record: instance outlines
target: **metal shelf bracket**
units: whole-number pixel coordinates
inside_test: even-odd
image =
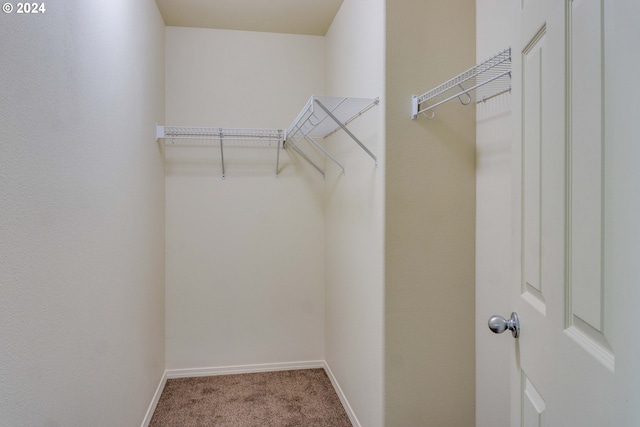
[[[286,141],[308,162],[324,176],[326,172],[301,149],[299,142],[304,141],[321,152],[337,165],[345,175],[345,167],[319,143],[319,139],[324,139],[341,129],[362,148],[375,162],[377,167],[377,158],[347,127],[347,125],[370,109],[379,104],[379,99],[332,97],[320,97],[312,96],[287,131]]]

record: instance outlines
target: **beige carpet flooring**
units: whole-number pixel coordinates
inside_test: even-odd
[[[353,427],[328,377],[323,369],[307,369],[301,370],[173,379],[167,381],[149,427],[196,427],[205,426],[228,427]]]

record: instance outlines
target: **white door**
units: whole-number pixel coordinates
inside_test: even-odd
[[[511,368],[511,426],[613,426],[616,361],[613,330],[614,300],[612,282],[606,279],[605,206],[604,60],[604,0],[514,0],[515,32],[512,49],[513,116],[514,120],[512,219],[513,310],[519,314],[521,331],[517,340]]]

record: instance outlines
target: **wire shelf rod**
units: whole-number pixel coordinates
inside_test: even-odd
[[[315,101],[327,114],[329,116],[346,132],[368,155],[375,161],[377,167],[377,159],[375,155],[342,123],[332,112],[317,99]]]
[[[244,147],[244,145],[231,143],[254,141],[248,147],[258,147],[267,148],[277,143],[275,173],[277,178],[280,171],[280,149],[290,147],[324,176],[325,172],[315,158],[319,155],[324,155],[335,163],[345,174],[345,167],[320,144],[321,140],[341,129],[359,145],[377,163],[377,157],[345,126],[379,103],[379,99],[316,96],[312,96],[307,102],[294,121],[288,129],[261,129],[173,126],[156,126],[156,140],[164,140],[165,145],[204,147],[209,146],[219,147],[222,170],[222,178],[226,179],[225,147]],[[298,144],[303,140],[318,151],[312,150],[313,156],[309,156]]]
[[[253,138],[241,136],[242,137],[228,137],[224,134],[222,137],[218,135],[214,136],[176,136],[168,135],[163,139],[184,140],[201,140],[218,141],[222,139],[226,142],[231,141],[246,141],[267,142],[272,143],[270,142],[279,141],[284,138],[265,138],[267,137],[259,138]]]
[[[322,108],[327,114],[321,121],[319,124],[331,117],[332,120],[339,122],[339,120],[335,118],[333,114],[339,107],[343,105],[347,98],[343,98],[335,107],[330,109],[325,106],[317,99],[314,100],[317,104],[321,106]]]
[[[488,101],[489,100],[505,93],[511,92],[511,88],[508,88],[488,96],[484,96],[480,99],[477,100],[476,103],[483,103]]]
[[[311,134],[316,128],[324,123],[331,116],[327,115],[321,118],[318,118],[314,109],[314,103],[310,102],[305,107],[303,110],[303,114],[299,115],[299,119],[297,121],[290,129],[288,133],[292,136],[296,136],[298,132],[305,138]],[[333,107],[329,110],[333,113],[349,98],[344,98]],[[303,120],[300,118],[305,116],[308,112],[308,116]],[[318,102],[317,98],[313,98],[314,102]],[[316,123],[313,122],[312,118],[316,118]],[[325,138],[326,134],[320,137]],[[306,127],[307,124],[311,126]],[[336,130],[340,129],[339,126]]]
[[[419,109],[418,114],[426,112],[433,109],[438,106],[449,101],[454,98],[456,98],[464,94],[466,94],[486,84],[488,82],[482,82],[451,96],[445,99],[427,107],[423,109]],[[505,71],[503,74],[493,77],[490,81],[498,79],[502,77],[511,73],[511,71]]]
[[[344,121],[344,125],[346,126],[361,116],[372,108],[378,105],[379,103],[379,98],[376,98],[373,102],[348,119]],[[324,138],[326,138],[336,133],[340,130],[342,129],[342,128],[338,126],[332,131],[325,135]]]
[[[435,116],[433,109],[457,97],[464,106],[472,101],[470,93],[483,87],[482,91],[476,92],[476,102],[484,102],[500,94],[510,92],[511,62],[511,48],[508,47],[485,61],[463,72],[421,95],[412,97],[412,119],[416,119],[419,114],[424,114],[429,120]],[[435,101],[432,105],[426,105],[430,100]],[[460,97],[464,95],[469,99],[464,100]],[[431,111],[431,115],[426,116],[427,111]],[[472,85],[466,88],[462,85]]]
[[[156,135],[156,139],[205,139],[220,140],[223,136],[226,141],[242,140],[269,141],[268,142],[282,140],[286,137],[283,129],[248,129],[226,128],[209,128],[187,127],[165,126],[157,126]]]
[[[508,67],[509,71],[511,68],[510,63],[511,57],[510,48],[507,48],[487,60],[456,76],[431,90],[417,97],[420,104],[449,90],[458,85],[464,83],[473,78],[483,74],[495,68],[500,68],[500,65],[509,62]]]
[[[307,102],[286,132],[286,143],[290,143],[297,153],[303,154],[302,149],[294,144],[304,140],[316,148],[341,168],[344,174],[346,169],[319,144],[320,140],[340,130],[344,130],[346,134],[356,142],[367,154],[373,158],[377,165],[377,160],[375,156],[345,125],[359,117],[374,106],[379,104],[379,99],[338,97],[312,96]],[[323,171],[306,155],[305,159],[311,163],[324,175]]]
[[[240,128],[186,127],[156,125],[156,140],[164,139],[166,145],[202,147],[210,145],[205,143],[212,143],[219,144],[222,173],[222,180],[226,179],[226,172],[224,148],[235,142],[253,142],[256,144],[265,144],[258,147],[260,148],[268,148],[277,143],[276,164],[275,173],[277,178],[279,173],[280,147],[286,139],[286,132],[282,129],[262,129]]]

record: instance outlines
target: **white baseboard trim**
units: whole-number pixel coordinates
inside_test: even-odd
[[[148,427],[152,418],[167,380],[166,370],[162,376],[158,386],[155,392],[151,402],[143,420],[141,427]]]
[[[142,423],[141,427],[148,427],[158,403],[167,379],[236,374],[277,371],[305,369],[316,369],[320,368],[324,369],[332,384],[350,420],[354,427],[362,427],[357,418],[338,382],[326,361],[322,360],[307,361],[276,363],[215,367],[180,369],[176,369],[166,370],[163,375],[158,386]]]
[[[324,369],[332,384],[347,414],[350,420],[354,427],[362,427],[358,420],[346,397],[341,388],[338,382],[326,361],[323,361]]]
[[[180,369],[172,369],[165,372],[167,379],[180,378],[223,375],[261,372],[278,371],[304,369],[324,368],[325,364],[321,359],[316,361],[306,361],[262,364],[215,367]]]

